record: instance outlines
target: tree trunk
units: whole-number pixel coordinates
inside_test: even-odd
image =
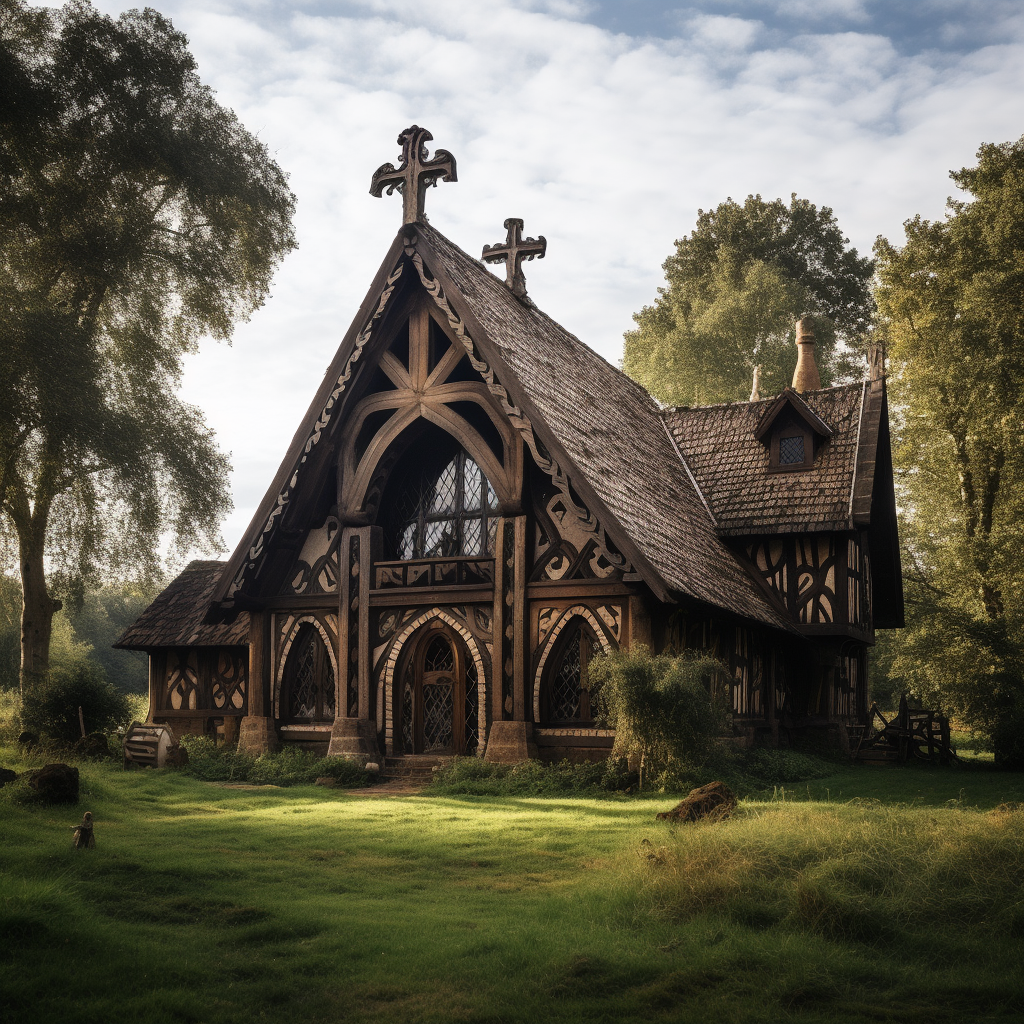
[[[45,526],[39,529],[34,522],[25,529],[19,529],[19,552],[23,596],[20,685],[22,694],[45,680],[49,672],[49,658],[53,616],[62,606],[60,601],[53,600],[48,593],[44,571],[44,548]]]

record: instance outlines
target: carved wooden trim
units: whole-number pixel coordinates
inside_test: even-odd
[[[601,553],[614,567],[625,572],[633,570],[623,554],[609,550],[606,531],[592,512],[576,503],[572,497],[568,477],[556,460],[545,452],[539,443],[531,421],[511,400],[488,363],[479,356],[476,346],[460,316],[452,309],[439,282],[427,275],[423,261],[410,240],[404,251],[410,257],[424,288],[445,315],[452,333],[463,345],[474,369],[478,372],[525,443],[538,467],[549,476],[564,498],[566,506],[587,532],[594,534]]]
[[[303,447],[301,455],[286,485],[280,494],[255,544],[251,546],[248,555],[228,589],[226,597],[230,599],[240,590],[249,574],[254,571],[266,552],[267,543],[276,529],[295,490],[301,470],[313,448],[319,441],[325,429],[331,420],[340,397],[346,389],[354,371],[354,367],[371,337],[374,329],[381,317],[404,269],[404,264],[400,261],[386,280],[375,310],[356,339],[353,349]]]

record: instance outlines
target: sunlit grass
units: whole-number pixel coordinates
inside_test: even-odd
[[[313,788],[232,789],[169,772],[122,773],[114,768],[82,765],[84,798],[79,808],[24,807],[0,801],[0,1018],[19,1022],[174,1021],[534,1022],[538,1021],[1013,1020],[1024,997],[1021,975],[1024,814],[989,810],[1004,799],[1021,800],[1021,777],[996,773],[850,769],[781,800],[742,803],[735,819],[713,826],[672,826],[653,820],[674,798],[614,799],[443,797],[379,798]],[[96,850],[71,851],[70,828],[87,808],[96,815]]]

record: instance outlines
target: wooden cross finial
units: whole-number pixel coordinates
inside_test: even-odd
[[[506,244],[484,245],[482,259],[490,264],[504,262],[506,266],[506,284],[518,298],[526,297],[526,284],[521,265],[524,260],[544,257],[546,252],[546,240],[543,235],[536,239],[529,237],[524,240],[522,236],[523,220],[518,218],[509,218],[504,221],[504,226],[507,230]]]
[[[397,190],[403,195],[403,225],[425,220],[424,206],[426,189],[432,185],[436,186],[438,180],[457,182],[455,158],[446,150],[437,149],[433,158],[428,159],[426,143],[434,138],[427,129],[414,125],[400,134],[397,141],[402,148],[400,167],[396,169],[392,163],[384,164],[374,172],[371,183],[370,194],[380,198],[386,190],[389,195]]]

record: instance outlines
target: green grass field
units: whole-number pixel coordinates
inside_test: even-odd
[[[45,808],[0,800],[0,1019],[6,1022],[274,1022],[807,1021],[1020,1021],[1024,1004],[1024,811],[992,811],[1001,802],[1024,800],[1024,777],[985,769],[853,768],[779,794],[773,802],[743,802],[735,819],[716,825],[671,827],[653,818],[675,798],[560,799],[420,796],[388,799],[306,787],[233,789],[168,771],[124,773],[113,767],[83,764],[83,799],[79,807]],[[86,808],[96,815],[96,850],[71,850],[71,829]],[[9,748],[0,763],[19,767]]]

